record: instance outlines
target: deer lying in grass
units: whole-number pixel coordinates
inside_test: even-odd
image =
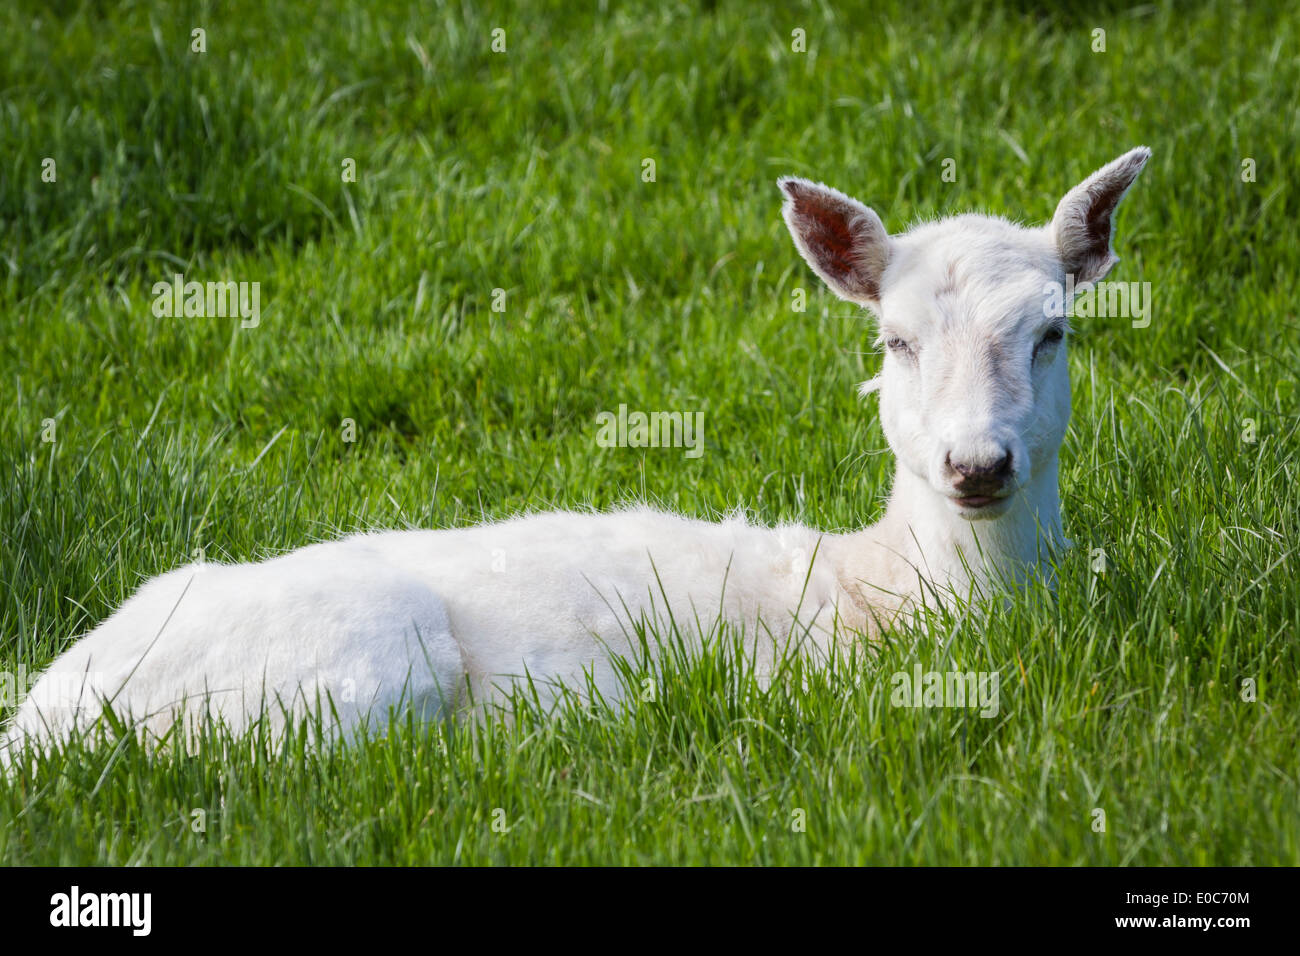
[[[993,581],[1033,575],[1063,541],[1058,490],[1058,453],[1071,411],[1063,316],[1044,308],[1048,284],[1096,282],[1117,262],[1111,245],[1113,212],[1150,155],[1138,147],[1101,169],[1065,195],[1048,226],[1026,229],[998,218],[966,215],[925,224],[891,238],[874,212],[836,190],[801,179],[781,179],[785,219],[800,254],[837,296],[873,310],[886,351],[880,376],[861,389],[878,392],[884,430],[898,463],[884,519],[856,533],[829,535],[802,526],[754,527],[740,518],[712,524],[642,507],[605,514],[550,512],[465,529],[368,533],[310,546],[258,564],[193,565],[160,575],[55,661],[20,708],[7,734],[11,744],[28,737],[47,744],[93,723],[107,701],[147,731],[164,734],[182,704],[214,714],[238,730],[260,713],[282,720],[329,699],[344,730],[407,706],[430,718],[454,712],[469,696],[482,701],[525,672],[539,682],[582,682],[588,669],[602,694],[616,699],[620,686],[607,655],[633,651],[629,622],[673,614],[740,625],[755,645],[794,628],[825,651],[838,631],[863,631],[929,592],[961,597]]]

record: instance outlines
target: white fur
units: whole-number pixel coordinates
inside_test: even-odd
[[[1069,418],[1069,384],[1063,343],[1033,352],[1052,321],[1043,311],[1043,282],[1063,280],[1067,262],[1113,260],[1108,232],[1104,250],[1080,247],[1098,236],[1088,201],[1117,202],[1147,156],[1135,149],[1068,194],[1051,225],[1029,230],[989,216],[960,216],[889,237],[875,214],[841,193],[801,180],[784,180],[787,219],[798,248],[834,291],[878,313],[882,342],[904,341],[908,350],[890,349],[876,381],[885,433],[898,461],[889,505],[881,522],[855,533],[834,535],[799,526],[757,527],[738,517],[714,524],[640,507],[608,513],[545,513],[464,529],[371,533],[315,545],[254,565],[191,565],[157,577],[58,658],[37,683],[9,726],[6,744],[30,737],[47,744],[95,721],[105,701],[155,734],[167,732],[183,703],[187,718],[215,712],[238,730],[263,711],[273,726],[330,701],[343,729],[354,729],[410,706],[428,720],[456,712],[469,697],[488,699],[526,673],[545,691],[559,681],[580,689],[586,672],[611,700],[620,690],[607,657],[634,649],[636,623],[675,619],[686,635],[721,618],[745,629],[761,666],[791,632],[826,652],[838,631],[869,632],[935,588],[962,597],[998,578],[1033,575],[1062,540],[1057,454]],[[1010,451],[1004,499],[981,509],[958,503],[951,462],[992,463]],[[828,256],[827,236],[851,243]],[[1129,181],[1103,190],[1108,172]]]

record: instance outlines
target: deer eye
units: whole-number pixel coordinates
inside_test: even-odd
[[[1060,328],[1052,328],[1046,332],[1036,345],[1034,350],[1035,359],[1041,350],[1055,345],[1063,340],[1064,334]]]

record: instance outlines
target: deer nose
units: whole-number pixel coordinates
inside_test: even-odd
[[[1008,449],[1003,449],[1003,455],[996,462],[969,462],[953,461],[950,454],[946,456],[945,463],[949,469],[961,476],[959,485],[969,483],[1002,483],[1012,474],[1012,452]]]

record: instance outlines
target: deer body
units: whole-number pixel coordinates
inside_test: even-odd
[[[762,668],[793,635],[802,647],[822,653],[923,600],[962,600],[992,584],[1039,573],[1062,538],[1056,457],[1069,419],[1069,385],[1063,346],[1064,318],[1044,311],[1044,284],[1098,280],[1112,266],[1111,214],[1149,155],[1138,148],[1098,171],[1063,199],[1050,226],[1030,230],[987,216],[957,216],[890,238],[874,212],[835,190],[802,180],[783,180],[786,221],[803,257],[836,294],[876,312],[887,353],[881,375],[862,389],[879,393],[884,432],[898,460],[889,504],[881,521],[858,532],[830,535],[803,526],[760,527],[737,517],[713,524],[639,506],[606,514],[553,512],[461,529],[368,533],[310,546],[258,564],[192,565],[158,576],[59,657],[33,688],[8,728],[3,754],[26,739],[45,744],[93,724],[106,703],[150,732],[164,734],[179,714],[216,713],[237,729],[261,713],[273,724],[316,707],[329,707],[345,730],[408,707],[430,720],[455,713],[469,696],[486,701],[526,674],[545,695],[561,684],[581,692],[588,672],[604,697],[616,698],[620,687],[608,657],[637,650],[637,623],[675,621],[684,637],[721,620],[743,629]]]

